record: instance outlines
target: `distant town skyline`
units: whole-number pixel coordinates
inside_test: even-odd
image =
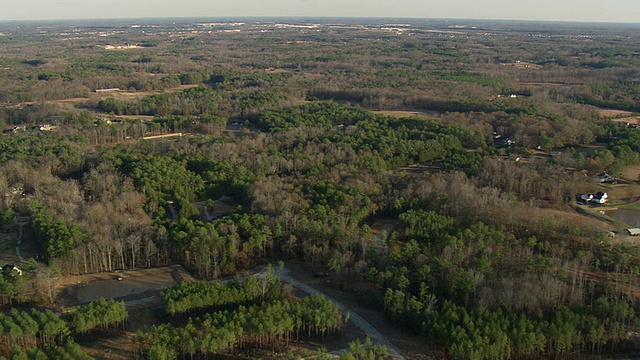
[[[3,4],[0,14],[0,20],[101,19],[112,18],[177,17],[232,17],[255,16],[274,17],[279,16],[294,17],[298,16],[337,17],[377,17],[487,19],[559,21],[608,22],[640,22],[640,0],[541,0],[525,2],[498,0],[449,0],[445,1],[423,0],[404,0],[398,3],[387,0],[241,0],[236,1],[204,0],[52,0],[37,0],[23,1],[9,0],[9,4]]]

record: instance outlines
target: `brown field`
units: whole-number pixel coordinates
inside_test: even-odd
[[[616,118],[612,118],[611,121],[618,123],[626,123],[638,125],[640,122],[640,116],[633,116],[629,117],[625,117],[619,118],[621,117]]]
[[[399,118],[417,116],[415,117],[430,118],[430,116],[441,114],[439,112],[433,111],[426,111],[414,109],[408,110],[376,110],[371,112],[378,114],[389,116],[397,117]]]
[[[200,85],[181,85],[174,88],[161,90],[145,91],[136,91],[132,92],[126,91],[118,91],[114,92],[106,93],[99,98],[104,98],[111,97],[123,99],[136,99],[156,94],[170,93],[175,92],[181,91],[190,88],[197,87]]]
[[[399,221],[395,219],[379,219],[374,222],[371,226],[372,234],[377,235],[383,231],[387,231],[390,236],[389,231],[393,229]]]
[[[118,118],[129,120],[135,120],[152,121],[154,118],[154,116],[144,115],[119,115],[115,117]]]
[[[44,103],[45,104],[52,104],[61,105],[68,104],[73,105],[94,102],[96,103],[100,100],[110,97],[122,100],[127,99],[137,99],[151,95],[157,94],[177,92],[185,89],[200,86],[198,85],[183,85],[170,89],[147,91],[137,91],[133,92],[127,91],[118,91],[99,93],[92,93],[87,97],[71,98],[67,99],[40,101],[32,101],[9,105],[8,107],[18,107],[26,105],[31,105]],[[132,118],[141,118],[141,116],[135,116]]]
[[[609,118],[632,117],[633,113],[629,111],[618,110],[610,109],[600,109],[600,116],[607,118]]]
[[[520,82],[522,83],[518,83],[522,86],[546,86],[550,87],[565,86],[571,86],[571,85],[563,83],[543,82]]]
[[[131,270],[74,276],[67,276],[61,279],[58,285],[65,297],[65,303],[74,305],[93,301],[103,298],[107,299],[116,298],[122,298],[134,295],[140,295],[146,292],[160,290],[161,288],[173,285],[178,282],[187,281],[196,281],[181,265],[174,265],[165,267],[135,270]],[[120,281],[116,280],[119,276],[123,279]]]
[[[135,335],[133,332],[126,332],[107,338],[95,340],[85,344],[82,347],[87,354],[99,360],[105,359],[116,360],[123,360],[135,358],[134,355],[136,352],[134,341]],[[134,314],[130,314],[130,318],[136,315]]]
[[[238,207],[239,203],[235,198],[224,195],[219,199],[214,201],[214,208],[209,210],[209,216],[215,217],[226,216],[236,212]],[[194,202],[193,204],[198,210],[202,216],[207,221],[205,211],[206,201],[200,201],[198,202]]]
[[[184,281],[196,281],[181,265],[174,265],[165,267],[73,276],[63,277],[59,282],[59,288],[62,290],[58,302],[66,306],[73,306],[102,298],[108,299],[117,298],[126,300],[129,316],[127,323],[127,331],[116,331],[107,337],[97,335],[94,340],[84,343],[82,347],[89,354],[97,359],[130,359],[135,357],[136,351],[133,340],[135,332],[144,326],[158,325],[164,321],[162,313],[157,310],[163,305],[159,296],[159,289]],[[123,280],[116,280],[119,276]]]
[[[510,66],[514,66],[519,69],[541,69],[544,67],[542,66],[537,64],[526,62],[518,61],[518,62],[507,64],[502,64],[505,65]]]

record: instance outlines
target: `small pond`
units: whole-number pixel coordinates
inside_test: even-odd
[[[640,227],[640,210],[628,209],[618,209],[616,210],[606,211],[606,215],[607,215],[617,220],[625,223],[632,227]]]

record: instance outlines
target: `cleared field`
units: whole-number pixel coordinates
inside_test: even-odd
[[[415,116],[425,118],[429,118],[432,116],[440,114],[439,112],[433,111],[426,111],[414,109],[407,109],[405,110],[380,110],[372,111],[373,113],[378,114],[389,116],[397,117],[401,118],[402,117],[410,117]]]
[[[223,216],[227,216],[237,211],[237,207],[241,204],[235,198],[227,196],[223,196],[219,199],[214,201],[214,205],[212,209],[206,208],[207,202],[205,201],[194,202],[193,204],[198,210],[205,220],[210,221],[216,218]]]
[[[139,295],[149,291],[156,291],[179,282],[186,281],[196,281],[180,264],[166,267],[94,274],[75,276],[67,276],[60,280],[59,287],[64,291],[62,292],[71,295],[70,301],[77,304],[99,300],[101,298],[109,299],[114,298],[121,298],[134,295]]]
[[[120,118],[128,120],[135,120],[152,121],[154,118],[154,116],[144,115],[119,115],[115,117],[118,118]]]
[[[640,116],[633,116],[629,117],[622,117],[612,118],[611,121],[618,123],[625,123],[634,124],[636,125],[640,123]]]
[[[98,93],[92,93],[87,97],[81,97],[55,100],[39,101],[31,101],[8,105],[6,107],[11,108],[29,105],[39,104],[43,103],[51,105],[53,104],[58,105],[62,105],[67,104],[74,105],[92,102],[97,102],[100,100],[111,97],[122,100],[131,99],[129,100],[137,99],[156,94],[169,93],[181,91],[185,89],[196,87],[200,85],[182,85],[170,89],[147,91],[118,91]],[[145,116],[134,116],[134,118],[142,118]]]
[[[600,109],[600,116],[607,118],[612,118],[629,117],[633,115],[633,113],[629,111],[618,110],[610,109]]]
[[[181,91],[190,88],[197,87],[200,85],[181,85],[174,88],[161,90],[145,91],[132,91],[134,92],[126,91],[119,91],[106,93],[100,96],[100,98],[105,98],[110,97],[124,99],[135,99],[157,94],[169,93]]]
[[[542,86],[549,87],[568,86],[572,86],[564,83],[543,82],[521,82],[520,85],[525,86]]]

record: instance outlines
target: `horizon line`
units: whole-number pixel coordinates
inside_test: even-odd
[[[391,17],[379,16],[330,16],[308,15],[280,15],[274,16],[252,15],[221,15],[199,16],[156,16],[108,17],[67,18],[22,19],[0,19],[0,23],[41,22],[87,21],[122,21],[145,20],[175,20],[198,19],[361,19],[410,20],[433,21],[485,21],[494,22],[563,23],[590,24],[640,25],[640,22],[601,20],[565,20],[531,19],[497,18],[483,18],[431,17],[414,17],[410,16],[402,17],[395,16]]]

